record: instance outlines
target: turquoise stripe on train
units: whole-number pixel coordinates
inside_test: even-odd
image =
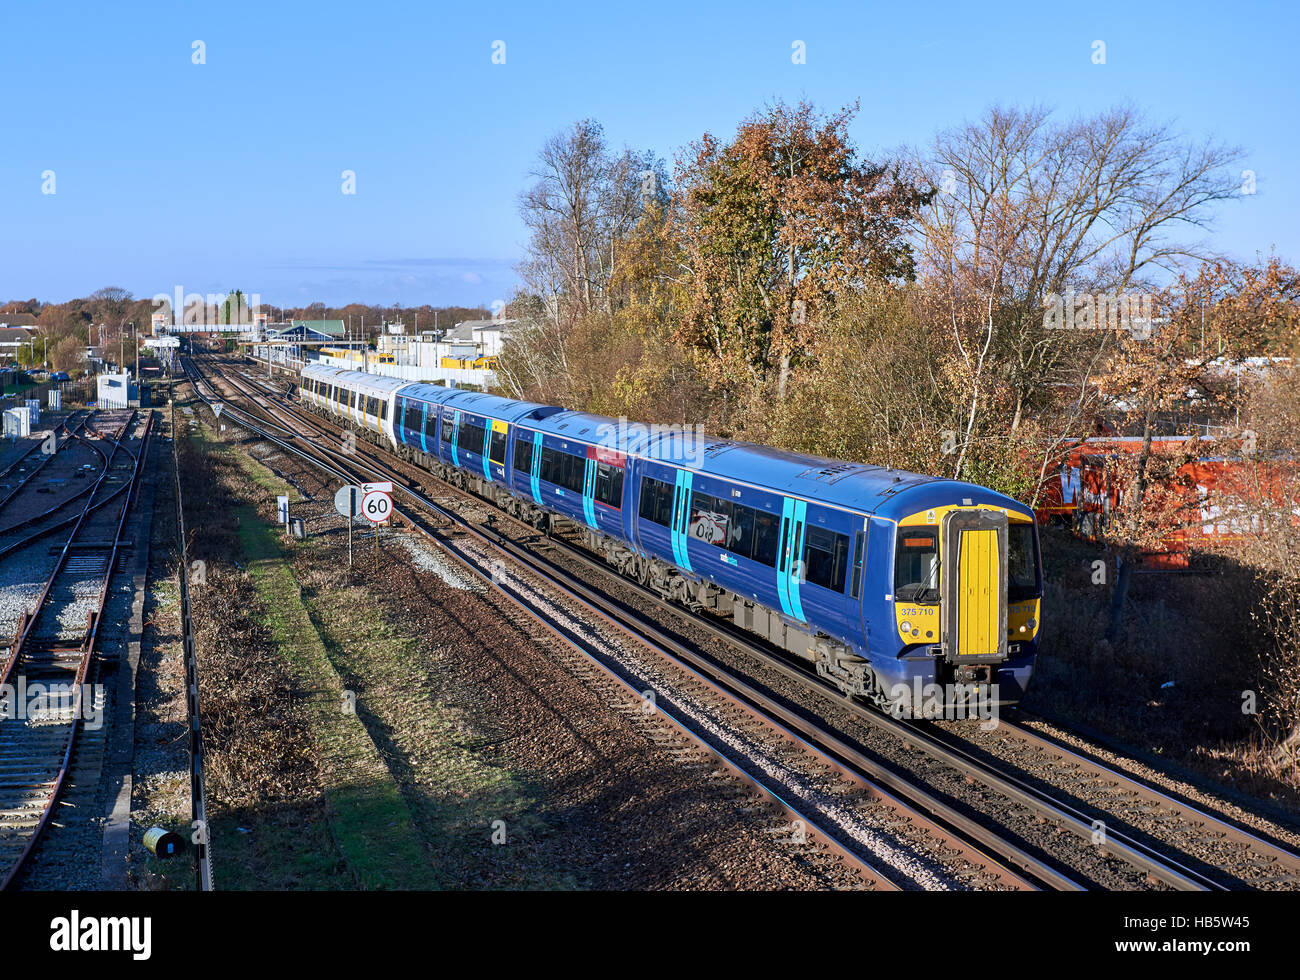
[[[788,535],[792,533],[793,514],[793,501],[789,498],[783,498],[783,503],[778,545],[781,549],[777,555],[776,580],[778,595],[782,613],[787,616],[793,616],[790,599],[787,555]]]
[[[676,470],[675,505],[670,533],[674,556],[677,565],[687,571],[692,571],[689,558],[687,537],[685,529],[689,516],[691,488],[693,483],[693,475],[690,471]]]
[[[801,603],[800,590],[803,573],[803,545],[806,532],[806,521],[807,501],[795,500],[792,512],[794,518],[792,554],[789,570],[790,579],[789,586],[790,603],[793,616],[802,622],[806,622]]]
[[[585,520],[592,529],[597,529],[597,525],[594,507],[594,487],[596,467],[594,459],[586,458],[584,466],[583,499],[583,507]]]
[[[533,433],[533,451],[530,469],[530,479],[531,489],[535,502],[540,505],[542,501],[539,476],[542,457],[542,433],[538,431]]]

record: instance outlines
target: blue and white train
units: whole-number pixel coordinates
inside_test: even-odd
[[[815,664],[817,672],[847,693],[883,703],[950,707],[976,698],[998,706],[1019,702],[1033,669],[1040,626],[1042,583],[1037,527],[1027,505],[981,486],[865,464],[837,461],[707,436],[670,426],[648,426],[475,392],[308,364],[301,373],[301,401],[453,484],[476,492],[521,519],[546,529],[566,520],[580,530],[584,545],[633,579],[694,610],[718,614]]]

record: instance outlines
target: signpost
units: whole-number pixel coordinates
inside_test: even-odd
[[[375,526],[376,560],[377,562],[380,543],[379,538],[381,525],[392,516],[392,482],[362,483],[365,493],[361,507],[363,516]]]
[[[348,544],[349,568],[352,568],[352,531],[353,519],[362,513],[362,502],[366,494],[361,487],[349,484],[344,486],[337,491],[334,500],[336,511],[343,517],[347,518],[348,530]]]

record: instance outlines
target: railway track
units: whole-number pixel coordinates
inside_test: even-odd
[[[481,544],[527,568],[591,617],[617,630],[680,672],[678,684],[691,689],[702,699],[724,700],[732,724],[762,728],[753,740],[780,744],[778,755],[790,766],[794,755],[802,756],[802,768],[833,772],[851,799],[860,799],[870,815],[867,826],[907,826],[923,852],[946,855],[947,871],[966,886],[1023,890],[1044,887],[1076,890],[1082,885],[982,827],[921,788],[897,780],[851,746],[792,714],[774,700],[766,698],[741,679],[699,659],[688,647],[644,623],[635,622],[603,596],[492,530],[474,525],[421,494],[403,486],[409,498]],[[349,480],[394,479],[401,485],[401,476],[379,463],[300,444],[305,440],[271,438],[286,451],[327,456],[337,476]],[[234,408],[236,420],[266,437],[271,426],[283,431],[306,427],[318,437],[327,436],[315,418],[278,409],[273,414],[287,425],[257,420]],[[446,535],[422,526],[409,512],[405,517],[463,560],[467,557]],[[223,379],[251,399],[265,397],[227,375]],[[806,826],[815,826],[807,815],[791,811],[786,815]],[[775,799],[784,790],[759,783],[759,788]],[[212,401],[220,397],[209,384]],[[574,636],[561,636],[573,645]],[[534,603],[524,603],[532,613]]]
[[[179,604],[186,689],[187,730],[192,825],[199,835],[195,845],[195,864],[196,886],[199,891],[212,891],[214,887],[204,779],[202,721],[199,697],[199,673],[197,648],[192,619],[189,585],[190,567],[178,449],[179,432],[173,403],[170,424],[175,485]]]
[[[844,696],[809,671],[726,622],[693,614],[618,574],[601,559],[560,538],[552,536],[545,544],[692,626],[700,628],[778,672],[832,707],[846,710],[859,721],[900,740],[1090,846],[1144,873],[1151,883],[1178,890],[1208,890],[1300,888],[1300,856],[1186,800],[1166,794],[1140,780],[1002,718],[989,732],[972,723],[945,726],[897,719]],[[479,528],[501,550],[544,577],[562,581],[608,621],[648,636],[741,698],[780,718],[789,729],[908,801],[1033,880],[1054,888],[1080,888],[1066,866],[1053,867],[999,838],[994,832],[949,807],[811,718],[662,631],[660,627],[568,573],[560,564],[495,532]],[[256,401],[283,394],[259,379],[246,378],[242,394]],[[391,465],[380,464],[370,478],[401,480]],[[1016,745],[1015,751],[990,751],[989,744],[998,740]],[[320,426],[316,417],[294,409],[291,417]],[[484,508],[492,505],[467,492],[447,487]],[[1105,807],[1086,798],[1104,788]]]
[[[105,471],[112,465],[113,459],[122,450],[120,434],[105,437],[94,429],[94,420],[97,413],[92,412],[68,430],[68,438],[57,445],[54,452],[46,454],[35,470],[0,503],[0,512],[11,517],[16,510],[22,514],[0,529],[0,562],[14,553],[30,547],[40,538],[72,526],[80,516],[81,508],[72,509],[74,504],[92,494]],[[38,487],[19,498],[19,494],[36,485],[36,471],[44,471],[48,481],[66,484],[65,492],[57,494],[48,486],[52,502],[39,502],[34,495],[44,488]],[[96,497],[92,507],[96,510],[111,504],[121,492],[120,488],[110,495]],[[112,443],[107,452],[102,448],[105,443]],[[60,477],[52,477],[51,472],[62,473]],[[89,456],[95,463],[83,462]]]
[[[46,696],[43,701],[15,699],[16,717],[0,718],[0,890],[11,887],[51,821],[76,752],[102,751],[102,732],[85,730],[82,717],[103,709],[99,687],[91,683],[95,675],[97,642],[113,576],[129,544],[122,535],[146,460],[153,415],[140,427],[137,451],[133,453],[124,446],[128,431],[137,424],[137,412],[123,418],[111,450],[103,451],[105,463],[78,513],[58,526],[70,528],[34,609],[24,615],[0,677],[0,687],[34,693],[38,684]],[[53,532],[51,527],[34,531],[25,541],[29,545]]]

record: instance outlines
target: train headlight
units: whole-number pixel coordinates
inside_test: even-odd
[[[912,626],[909,621],[904,621],[900,626],[901,632],[906,633],[910,633],[912,629]]]

